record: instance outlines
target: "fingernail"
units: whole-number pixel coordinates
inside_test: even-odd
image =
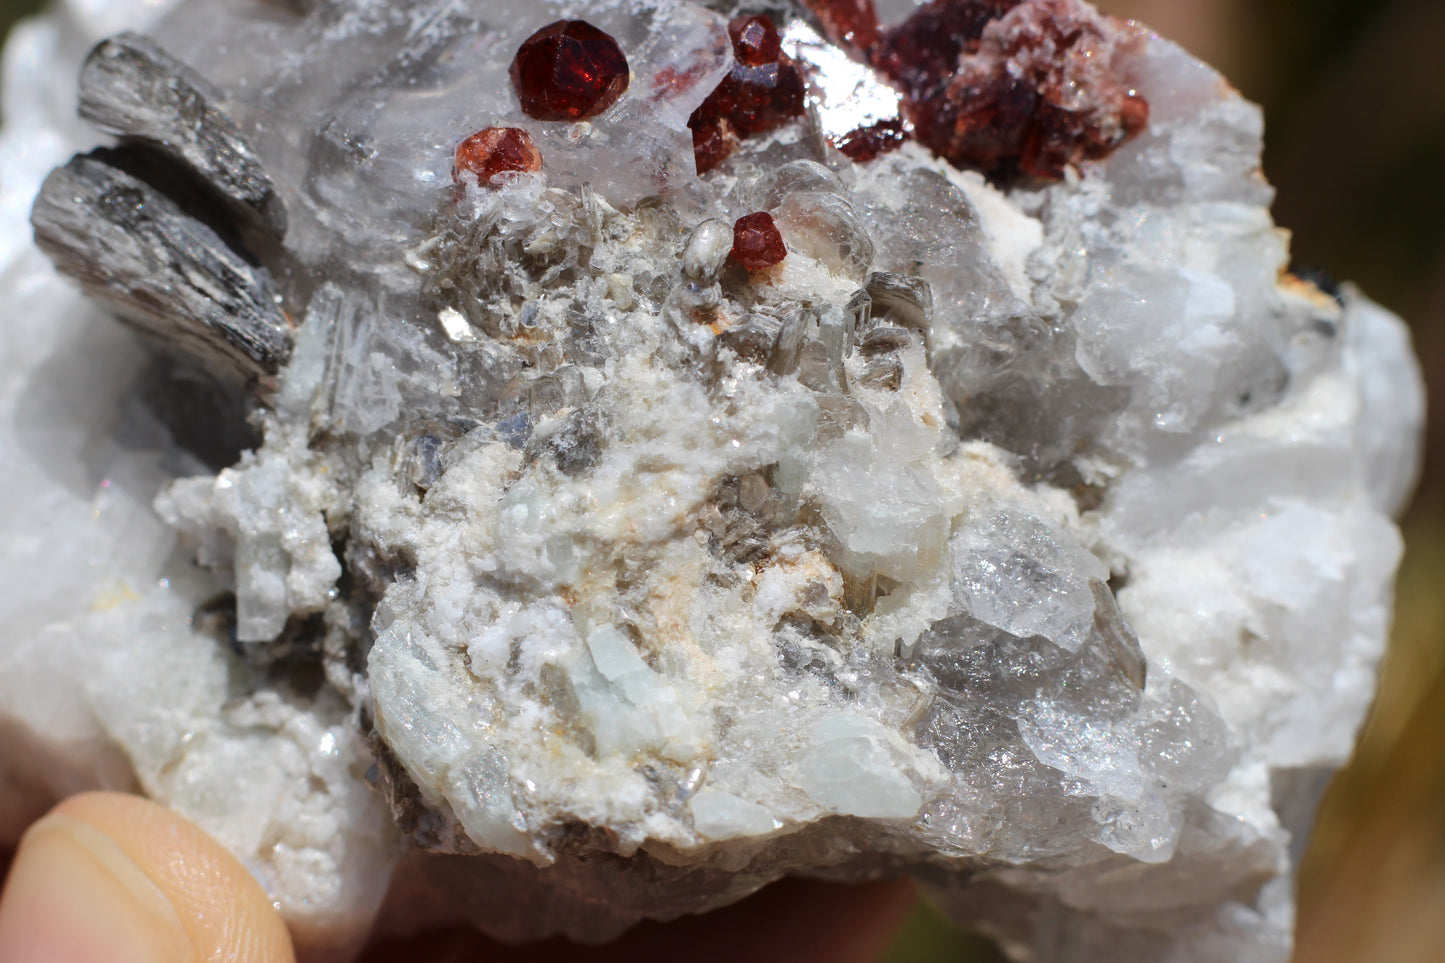
[[[110,836],[83,821],[59,812],[46,817],[32,826],[22,841],[0,900],[0,963],[178,963],[194,959],[194,948],[174,907],[155,884]]]

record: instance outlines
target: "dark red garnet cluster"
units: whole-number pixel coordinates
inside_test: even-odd
[[[748,271],[762,270],[779,264],[786,258],[787,250],[780,232],[773,217],[768,212],[756,212],[742,217],[734,223],[734,243],[729,256]]]
[[[1149,104],[1117,74],[1111,56],[1117,45],[1134,39],[1133,29],[1075,0],[931,0],[895,28],[881,29],[872,0],[805,0],[831,38],[850,47],[902,90],[904,115],[916,139],[957,166],[1055,179],[1081,160],[1102,158],[1142,130],[1148,122]],[[855,159],[869,159],[903,134],[887,124],[853,133],[837,146]]]
[[[580,121],[599,115],[617,101],[628,88],[631,73],[625,56],[614,38],[583,20],[560,20],[537,30],[521,45],[511,65],[510,76],[523,112],[535,119],[549,121]],[[464,172],[474,175],[480,184],[489,184],[496,175],[509,172],[533,172],[541,169],[542,156],[529,134],[520,128],[488,127],[464,140],[456,149],[452,178],[460,185]]]
[[[854,161],[867,161],[913,137],[956,166],[1054,179],[1082,160],[1102,158],[1146,127],[1150,105],[1118,75],[1113,53],[1139,36],[1132,27],[1099,14],[1081,0],[930,0],[899,25],[884,30],[871,0],[804,0],[826,33],[889,79],[903,94],[903,116],[864,127],[839,139],[835,146]],[[774,129],[804,114],[805,80],[797,63],[783,53],[780,33],[768,15],[741,15],[728,24],[736,65],[689,119],[697,171],[704,174],[724,161],[742,139]],[[537,120],[575,122],[600,115],[620,98],[629,85],[629,63],[614,38],[582,20],[561,20],[543,27],[523,42],[511,65],[511,79],[524,113]],[[488,127],[458,146],[453,176],[469,171],[484,183],[502,172],[538,170],[542,157],[523,130]]]
[[[782,53],[781,38],[773,21],[764,14],[737,17],[728,25],[736,63],[719,86],[690,117],[688,125],[692,132],[697,170],[700,174],[714,168],[729,156],[739,139],[773,129],[803,114],[805,87],[802,75],[796,64]]]

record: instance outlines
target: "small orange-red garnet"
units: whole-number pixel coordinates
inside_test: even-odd
[[[502,127],[488,127],[463,140],[456,149],[453,170],[454,182],[463,184],[463,175],[469,171],[480,185],[488,185],[496,175],[507,172],[535,172],[542,167],[542,156],[528,132],[520,128]]]
[[[734,228],[734,244],[729,255],[750,272],[780,264],[787,256],[787,250],[773,217],[768,212],[757,212],[738,219]]]
[[[521,45],[510,68],[512,82],[524,112],[533,119],[553,121],[580,121],[599,115],[619,99],[628,87],[630,79],[628,62],[616,40],[595,26],[580,20],[560,20],[541,28]]]

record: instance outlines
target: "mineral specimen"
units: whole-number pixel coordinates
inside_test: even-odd
[[[1259,168],[1261,114],[1176,45],[1073,0],[937,0],[883,24],[866,0],[747,5],[621,0],[576,8],[553,0],[190,0],[129,2],[108,5],[104,30],[150,29],[104,41],[77,71],[88,16],[55,15],[20,29],[6,57],[0,349],[0,733],[0,826],[10,838],[56,796],[92,784],[135,788],[180,810],[229,845],[265,884],[311,957],[349,955],[371,929],[465,920],[503,937],[606,939],[637,921],[710,910],[789,873],[848,880],[911,873],[959,921],[994,934],[1017,959],[1283,963],[1291,947],[1291,862],[1324,776],[1345,757],[1368,700],[1389,617],[1399,512],[1413,484],[1423,397],[1403,325],[1349,286],[1334,298],[1292,275]],[[17,184],[41,188],[31,216],[39,246],[90,302],[28,246]],[[84,117],[119,139],[107,148],[70,119],[77,72]]]

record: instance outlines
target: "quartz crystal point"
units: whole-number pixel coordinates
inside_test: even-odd
[[[585,123],[539,120],[522,110],[508,68],[529,36],[580,11],[556,0],[124,1],[107,6],[108,40],[80,70],[87,17],[57,14],[22,27],[7,51],[0,216],[0,560],[0,830],[10,839],[57,795],[92,785],[135,788],[184,812],[232,848],[271,892],[309,959],[348,957],[371,930],[469,922],[506,939],[607,939],[635,923],[721,907],[788,873],[842,880],[914,874],[959,922],[987,931],[1019,960],[1285,962],[1291,950],[1291,867],[1325,776],[1345,758],[1372,692],[1401,542],[1393,521],[1414,483],[1423,392],[1403,324],[1350,286],[1329,294],[1293,277],[1260,170],[1261,113],[1175,44],[1072,0],[934,0],[902,22],[878,23],[869,2],[747,5],[641,0],[589,5],[585,17],[626,55],[626,92]],[[733,22],[746,57],[796,66],[808,106],[698,162],[689,121],[735,68]],[[452,176],[460,144],[490,129],[518,148],[503,177]],[[731,256],[736,221],[760,213],[770,227],[768,269],[750,271]],[[27,243],[23,189],[38,190],[33,230],[64,279]],[[72,119],[77,75],[84,116],[120,139],[112,148]],[[137,341],[94,304],[147,333]]]

